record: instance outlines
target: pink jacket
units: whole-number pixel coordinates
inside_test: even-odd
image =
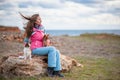
[[[35,49],[36,48],[43,47],[43,42],[44,32],[41,30],[34,28],[33,27],[33,31],[34,31],[31,36],[30,38],[31,46],[30,45],[31,50]]]

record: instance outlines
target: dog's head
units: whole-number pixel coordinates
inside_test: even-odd
[[[26,42],[25,47],[29,47],[29,43],[27,43]]]
[[[43,38],[43,46],[50,46],[51,45],[51,41],[49,37],[49,34],[45,34]]]
[[[49,34],[45,34],[43,38],[43,40],[47,41],[45,40],[49,39]]]

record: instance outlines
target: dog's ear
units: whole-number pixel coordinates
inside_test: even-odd
[[[29,47],[29,44],[27,43],[26,42],[25,47]]]
[[[47,40],[49,38],[49,34],[45,34],[43,38],[45,40]]]
[[[46,34],[46,38],[48,39],[49,38],[49,34]]]
[[[46,33],[43,38],[45,41],[47,36],[46,35]]]

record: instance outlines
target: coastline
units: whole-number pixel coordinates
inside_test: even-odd
[[[59,36],[63,35],[74,36],[78,36],[82,34],[104,34],[102,33],[107,34],[111,34],[120,35],[120,30],[46,30],[46,33],[54,36]]]

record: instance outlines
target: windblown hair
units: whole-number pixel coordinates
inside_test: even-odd
[[[27,22],[25,30],[26,36],[28,39],[30,37],[33,31],[33,27],[35,26],[35,22],[37,18],[39,15],[40,14],[35,14],[30,17],[27,17],[22,14],[19,12],[19,14],[25,19],[29,21]]]

